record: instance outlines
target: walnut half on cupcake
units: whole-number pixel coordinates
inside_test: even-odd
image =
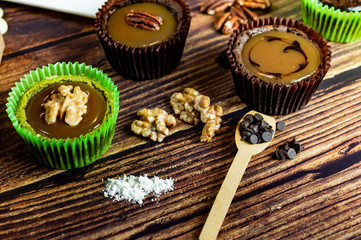
[[[63,63],[50,64],[32,71],[19,81],[9,94],[7,106],[7,113],[15,129],[24,140],[33,157],[41,163],[53,168],[62,169],[69,169],[83,167],[96,161],[107,151],[113,138],[119,109],[119,92],[116,86],[107,75],[95,68],[83,64]]]
[[[275,115],[283,115],[291,113],[304,107],[321,82],[330,67],[331,56],[331,52],[326,40],[314,30],[295,20],[290,20],[275,17],[275,18],[259,19],[241,27],[232,34],[227,45],[227,54],[230,64],[235,87],[240,98],[245,103],[251,108],[266,114]]]

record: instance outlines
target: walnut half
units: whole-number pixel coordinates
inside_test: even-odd
[[[201,115],[201,119],[204,124],[205,122],[205,126],[203,127],[202,134],[200,138],[201,142],[209,142],[215,134],[216,131],[220,129],[222,120],[221,117],[223,114],[223,108],[218,105],[210,105],[210,98],[206,96],[202,95],[200,95],[196,97],[195,102],[195,109],[199,111]]]
[[[195,99],[199,94],[199,92],[198,92],[192,88],[185,88],[183,93],[176,92],[172,94],[171,98],[170,103],[172,106],[175,113],[176,114],[180,116],[180,119],[186,122],[194,125],[198,125],[201,121],[200,117],[200,113],[195,109],[194,110]]]
[[[154,141],[162,142],[164,138],[170,134],[168,127],[176,126],[176,121],[174,117],[163,110],[158,108],[148,109],[145,108],[137,112],[137,115],[140,116],[140,120],[134,120],[131,125],[131,129],[135,134],[150,138],[153,142]]]
[[[201,142],[209,142],[214,135],[216,131],[220,129],[221,124],[222,120],[221,117],[223,114],[223,109],[218,105],[210,105],[210,98],[204,95],[199,94],[199,92],[192,88],[186,88],[183,93],[176,92],[172,94],[170,102],[172,106],[175,113],[184,121],[191,124],[196,125],[202,122],[206,125],[203,127],[201,138],[200,137]]]
[[[88,94],[82,91],[79,86],[74,87],[70,85],[62,85],[57,88],[58,92],[52,94],[49,101],[45,103],[44,107],[45,109],[45,120],[47,124],[53,124],[64,119],[64,122],[71,126],[75,126],[79,124],[82,119],[82,115],[86,113],[87,111]]]

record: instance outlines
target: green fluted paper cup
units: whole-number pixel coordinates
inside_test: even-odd
[[[85,64],[73,63],[63,63],[50,64],[32,71],[17,82],[9,94],[6,111],[16,130],[25,142],[33,157],[41,163],[50,167],[60,169],[70,169],[83,167],[92,163],[98,159],[106,152],[110,145],[114,135],[116,122],[119,109],[119,93],[117,87],[109,77],[101,71]],[[56,139],[58,138],[49,138],[39,134],[35,131],[27,121],[25,111],[27,104],[31,98],[54,82],[58,83],[67,82],[81,82],[89,85],[96,89],[98,93],[102,94],[106,102],[106,108],[103,120],[101,124],[89,133],[82,134],[78,137]]]
[[[333,6],[331,7],[316,0],[301,0],[301,4],[302,12],[303,22],[314,29],[318,30],[318,31],[326,40],[334,42],[347,43],[355,41],[361,39],[361,12],[354,12],[342,11],[339,9],[337,9]]]

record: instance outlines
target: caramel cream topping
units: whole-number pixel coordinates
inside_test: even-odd
[[[291,83],[299,81],[309,76],[318,69],[321,59],[319,50],[311,41],[292,33],[280,31],[268,31],[252,36],[244,45],[240,56],[245,67],[253,74],[263,80],[279,83]]]
[[[138,47],[154,45],[170,38],[176,30],[176,21],[171,11],[168,10],[165,6],[154,3],[137,3],[125,6],[114,11],[109,18],[107,25],[108,34],[113,40],[125,45],[132,47]]]

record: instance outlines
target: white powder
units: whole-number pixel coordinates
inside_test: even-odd
[[[135,203],[142,204],[144,199],[146,195],[153,193],[158,197],[163,194],[174,189],[174,182],[171,178],[169,179],[161,179],[155,175],[153,178],[148,178],[146,174],[144,176],[136,177],[131,174],[128,178],[125,174],[124,176],[117,179],[107,179],[103,193],[105,197],[112,198],[116,201],[124,200]]]

